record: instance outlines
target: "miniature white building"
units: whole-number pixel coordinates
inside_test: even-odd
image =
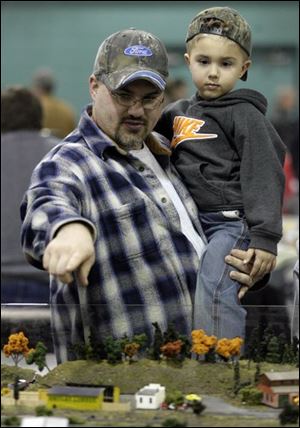
[[[165,398],[165,387],[158,384],[154,384],[150,383],[150,384],[140,389],[135,395],[136,409],[155,409],[159,408],[162,403],[164,402]]]
[[[69,422],[67,418],[59,417],[48,417],[44,416],[40,417],[27,417],[27,416],[22,418],[21,427],[67,427],[69,426]]]

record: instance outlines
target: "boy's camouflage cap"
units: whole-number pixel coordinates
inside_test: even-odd
[[[202,11],[195,16],[189,26],[186,38],[186,44],[197,35],[201,33],[214,34],[226,37],[240,45],[240,46],[250,57],[252,48],[251,41],[251,28],[244,18],[235,10],[227,7],[214,7]],[[240,79],[245,80],[247,79],[247,71]]]
[[[157,86],[160,90],[164,90],[166,85],[166,79],[168,76],[168,59],[166,49],[160,40],[150,33],[132,28],[130,28],[113,34],[106,39],[100,46],[94,63],[93,74],[112,90],[115,90],[137,79],[145,79]]]

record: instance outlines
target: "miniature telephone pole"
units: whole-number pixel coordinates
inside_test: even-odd
[[[13,396],[15,400],[15,406],[17,406],[17,403],[19,399],[19,379],[17,375],[15,378],[15,380],[13,386]]]

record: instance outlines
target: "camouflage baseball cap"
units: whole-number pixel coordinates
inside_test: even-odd
[[[135,80],[142,79],[148,80],[155,85],[161,90],[164,90],[166,85],[166,79],[168,75],[168,59],[166,49],[160,40],[150,33],[132,28],[130,28],[113,34],[106,39],[100,46],[95,60],[93,74],[97,77],[113,91]]]
[[[226,37],[240,45],[240,46],[250,57],[252,48],[251,41],[251,28],[244,18],[235,10],[227,7],[213,7],[200,12],[193,19],[189,26],[186,38],[186,43],[193,39],[197,35],[201,33],[214,34]],[[240,78],[245,81],[247,78],[247,72]]]

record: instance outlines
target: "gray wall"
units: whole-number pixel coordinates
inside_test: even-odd
[[[88,79],[98,47],[102,40],[112,33],[131,26],[149,31],[161,38],[170,53],[170,76],[182,76],[188,80],[191,94],[193,90],[188,71],[183,62],[184,42],[187,26],[196,13],[205,8],[215,6],[228,6],[237,9],[246,19],[252,27],[254,48],[253,65],[246,83],[240,83],[238,87],[251,87],[265,93],[272,108],[276,88],[280,85],[292,84],[298,87],[298,40],[299,24],[298,17],[299,1],[259,1],[234,1],[222,2],[182,1],[164,2],[138,1],[134,2],[76,1],[31,2],[7,1],[1,3],[2,13],[2,56],[1,87],[16,83],[30,84],[32,74],[39,67],[44,66],[51,67],[54,71],[59,83],[57,94],[70,102],[79,114],[82,107],[89,102]]]

